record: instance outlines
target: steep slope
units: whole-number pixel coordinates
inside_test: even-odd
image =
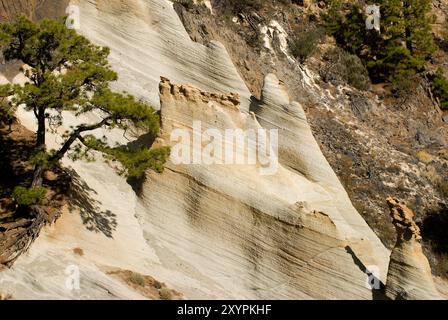
[[[188,8],[179,4],[175,7],[191,38],[201,43],[217,40],[224,44],[236,66],[254,96],[260,97],[264,75],[274,72],[288,89],[292,99],[300,102],[304,109],[314,134],[323,153],[347,191],[355,207],[388,248],[393,248],[396,238],[385,199],[391,195],[405,201],[415,212],[417,222],[423,229],[423,249],[429,260],[434,274],[443,277],[447,277],[447,243],[441,230],[446,229],[447,207],[448,120],[447,111],[442,111],[431,93],[430,84],[431,71],[422,73],[422,79],[415,81],[413,90],[403,95],[393,92],[390,84],[377,84],[366,90],[358,90],[342,78],[347,71],[360,82],[363,69],[351,62],[346,66],[341,55],[332,56],[331,52],[335,49],[335,39],[326,35],[322,38],[310,57],[303,64],[292,57],[292,45],[298,39],[308,39],[306,34],[324,23],[323,18],[328,8],[328,3],[308,1],[292,4],[288,1],[263,2],[261,8],[235,9],[235,2],[228,0],[216,0],[212,2],[213,14],[203,6]],[[447,0],[440,0],[433,3],[437,21],[433,26],[440,49],[431,61],[430,70],[440,67],[446,70],[447,62],[446,30]]]
[[[393,198],[389,198],[387,201],[391,211],[394,225],[397,231],[397,243],[392,251],[390,261],[387,278],[386,295],[391,299],[422,300],[435,300],[442,299],[436,288],[432,278],[429,262],[423,253],[420,242],[421,238],[419,227],[414,223],[414,213],[402,203]]]
[[[9,0],[2,0],[0,3],[0,21],[5,20],[9,20],[13,18],[18,15],[25,15],[29,17],[34,19],[49,18],[60,18],[65,15],[65,11],[70,0],[17,0],[13,1]]]
[[[261,176],[258,171],[261,164],[251,165],[174,165],[171,161],[163,175],[150,174],[137,209],[149,245],[155,248],[164,269],[171,269],[181,273],[192,283],[200,284],[196,291],[215,297],[238,298],[292,298],[307,299],[311,298],[372,299],[372,291],[367,285],[366,265],[378,265],[384,273],[388,253],[362,219],[355,220],[357,213],[345,199],[339,199],[326,190],[327,181],[319,180],[316,173],[331,170],[328,164],[318,161],[322,156],[315,142],[298,144],[297,148],[316,160],[315,171],[309,170],[308,175],[297,174],[281,166],[273,176]],[[164,79],[160,87],[163,134],[162,138],[167,144],[174,129],[185,129],[192,135],[192,121],[201,121],[203,130],[214,128],[219,130],[261,128],[254,116],[241,113],[238,104],[223,104],[231,99],[209,94],[191,86],[177,86]],[[305,137],[314,141],[306,121],[298,121],[290,131],[302,132]],[[185,283],[185,278],[173,278],[183,293],[191,289]],[[281,130],[279,136],[287,139]],[[300,106],[296,104],[297,110],[300,114]],[[302,159],[296,158],[298,164]]]
[[[259,171],[261,164],[225,166],[221,165],[176,165],[168,163],[166,172],[161,175],[150,172],[138,198],[129,185],[101,160],[95,163],[73,163],[65,158],[64,165],[74,170],[75,186],[72,205],[54,227],[46,229],[27,255],[21,257],[11,269],[0,273],[0,287],[17,298],[138,298],[142,296],[109,274],[111,270],[124,269],[150,275],[165,282],[189,298],[335,298],[372,299],[373,292],[366,284],[370,266],[376,266],[384,283],[389,253],[355,210],[314,139],[301,106],[291,100],[274,75],[266,77],[262,100],[258,105],[252,105],[255,115],[250,113],[250,94],[223,46],[216,43],[206,46],[191,41],[170,2],[165,0],[137,1],[123,0],[72,1],[81,8],[81,32],[97,43],[111,47],[111,62],[121,77],[115,89],[124,89],[156,106],[161,106],[163,133],[160,143],[171,144],[170,134],[176,127],[191,132],[192,121],[201,120],[205,129],[241,129],[258,128],[279,129],[280,166],[274,175],[262,176]],[[81,290],[70,291],[65,286],[67,266],[78,265],[81,275]],[[33,116],[20,110],[19,116],[23,124],[32,129],[34,125]],[[80,120],[68,113],[61,131]],[[60,143],[50,134],[47,139],[50,146]],[[121,132],[106,133],[118,140],[123,139]],[[82,249],[85,254],[79,257],[76,248]],[[159,78],[166,77],[162,81],[159,94]],[[91,114],[87,121],[93,121],[95,116]],[[17,76],[13,82],[24,81]]]

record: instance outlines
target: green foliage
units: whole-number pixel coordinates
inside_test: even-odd
[[[51,163],[57,162],[71,150],[75,159],[83,158],[91,147],[85,144],[84,134],[100,128],[111,129],[118,128],[126,131],[130,128],[137,128],[156,136],[159,131],[159,117],[155,110],[147,104],[139,102],[129,94],[112,92],[109,88],[109,84],[117,79],[117,75],[111,68],[108,62],[109,49],[92,44],[88,40],[71,29],[66,28],[65,23],[46,19],[39,22],[32,22],[23,16],[13,22],[0,25],[0,42],[6,60],[20,59],[27,65],[22,72],[31,80],[24,85],[12,85],[0,86],[0,97],[10,97],[12,109],[24,104],[28,110],[33,112],[38,122],[35,165],[47,167]],[[142,147],[138,156],[125,149],[116,149],[124,152],[109,152],[108,156],[124,162],[126,173],[132,174],[141,168],[159,170],[166,158],[161,157],[166,151],[151,150]],[[51,122],[53,130],[64,123],[63,111],[72,111],[77,116],[92,113],[101,118],[94,124],[79,124],[62,135],[65,141],[59,150],[47,151],[45,145],[45,133],[47,129],[47,122]]]
[[[125,176],[135,178],[140,178],[149,168],[159,173],[162,173],[164,169],[164,165],[170,153],[170,148],[168,147],[157,148],[157,149],[140,148],[133,150],[127,147],[119,147],[115,148],[107,149],[103,151],[105,155],[111,159],[119,161],[122,165],[122,168],[119,173]]]
[[[432,90],[435,95],[440,99],[441,107],[443,109],[448,110],[448,80],[444,75],[442,70],[438,69],[435,75],[432,80]]]
[[[327,31],[336,38],[337,43],[351,53],[358,55],[367,67],[373,80],[378,81],[386,79],[392,82],[397,86],[401,86],[422,67],[435,50],[431,29],[433,18],[430,14],[431,6],[431,0],[409,0],[405,2],[398,0],[383,0],[379,2],[381,10],[381,33],[371,30],[365,30],[365,17],[362,5],[355,3],[342,4],[342,0],[328,0],[330,8],[325,19]]]
[[[11,126],[14,122],[16,120],[15,115],[15,110],[11,106],[4,98],[0,98],[0,123],[6,124]]]
[[[27,189],[27,188],[20,186],[19,186],[15,188],[13,192],[12,197],[17,204],[20,205],[28,206],[41,204],[45,198],[45,197],[47,193],[47,189],[42,187],[39,187]]]
[[[161,300],[172,300],[172,291],[165,287],[159,290],[159,295]]]
[[[322,29],[318,28],[311,28],[298,33],[289,43],[289,47],[293,56],[297,59],[303,64],[309,56],[310,57],[315,51],[324,34]]]
[[[103,153],[106,159],[113,161],[118,161],[121,163],[121,167],[118,171],[120,175],[132,178],[140,178],[149,168],[159,173],[162,173],[164,169],[164,164],[168,158],[170,153],[170,147],[163,147],[150,149],[140,146],[132,148],[127,146],[118,146],[113,148],[108,146],[105,142],[91,135],[83,138],[83,144],[87,147],[86,151],[94,150]]]
[[[370,86],[370,79],[367,70],[358,56],[351,54],[340,48],[334,48],[324,55],[324,59],[328,61],[326,67],[322,68],[320,73],[323,79],[337,85],[339,82],[343,82],[361,90],[367,90]]]
[[[328,33],[334,36],[338,44],[350,53],[360,55],[369,43],[376,40],[376,32],[365,29],[365,17],[363,13],[363,9],[360,4],[355,3],[350,5],[349,8],[344,7],[340,0],[329,0],[329,8],[328,12],[324,17],[324,24]]]
[[[381,4],[382,12],[382,18],[381,22],[382,30],[382,40],[381,44],[382,52],[379,52],[377,60],[369,62],[369,66],[373,72],[384,76],[390,80],[397,86],[401,86],[420,69],[435,50],[431,29],[432,16],[430,16],[431,4],[430,0],[409,0],[405,2],[397,0],[383,0]]]

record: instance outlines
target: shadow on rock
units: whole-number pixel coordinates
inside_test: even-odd
[[[444,254],[448,254],[448,207],[445,205],[441,210],[437,212],[433,212],[429,214],[425,217],[420,225],[422,236],[424,241],[430,242],[433,249],[436,253]]]
[[[77,173],[72,170],[71,169],[70,174],[72,178],[72,184],[70,190],[70,209],[78,210],[80,214],[83,223],[87,230],[99,233],[103,233],[107,238],[113,238],[113,233],[116,229],[117,225],[116,215],[108,210],[102,211],[100,208],[101,203],[93,198],[90,194],[97,194],[96,191],[91,188],[81,179]]]

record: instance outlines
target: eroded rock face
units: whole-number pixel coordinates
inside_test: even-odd
[[[173,270],[183,274],[183,278],[172,278],[181,292],[188,292],[192,297],[239,298],[272,298],[308,299],[312,298],[371,299],[372,293],[366,282],[365,267],[372,264],[379,265],[387,261],[387,252],[362,224],[354,225],[356,210],[341,213],[340,208],[350,208],[350,202],[343,198],[334,197],[327,189],[324,181],[318,181],[319,175],[311,170],[306,176],[282,165],[282,157],[278,170],[274,175],[259,175],[260,162],[252,165],[232,165],[176,164],[169,162],[163,175],[150,173],[137,209],[148,244],[154,248],[164,269]],[[201,121],[202,129],[245,129],[262,127],[254,115],[241,112],[236,96],[231,94],[216,94],[204,92],[190,85],[175,85],[163,77],[160,88],[163,142],[174,147],[175,142],[170,141],[171,133],[178,129],[183,129],[193,135],[193,121]],[[303,139],[314,139],[304,118],[291,124],[290,131],[306,132]],[[311,157],[320,152],[315,142],[295,140],[298,147],[309,146],[303,149]],[[320,172],[330,170],[328,164],[321,162]],[[281,93],[271,90],[272,99],[281,98]],[[280,145],[288,138],[280,131]],[[299,114],[304,114],[298,104],[292,104]],[[197,284],[192,291],[192,283]],[[302,158],[296,158],[298,164]]]
[[[78,31],[97,44],[108,46],[111,50],[109,61],[120,76],[115,89],[126,90],[137,97],[150,103],[158,110],[159,105],[158,88],[160,76],[164,76],[181,83],[191,83],[205,90],[223,92],[236,92],[241,94],[242,109],[249,110],[250,92],[236,70],[224,46],[217,42],[213,42],[206,46],[192,41],[173,8],[173,3],[167,0],[96,0],[92,1],[82,0],[72,0],[69,4],[78,6],[80,13],[80,27]]]
[[[32,19],[51,18],[59,18],[64,16],[66,8],[70,0],[2,0],[0,3],[0,21],[6,20],[10,20],[18,15],[25,15]]]
[[[420,230],[414,221],[414,212],[410,209],[402,202],[394,198],[388,198],[387,201],[390,209],[393,222],[397,232],[397,242],[391,254],[386,286],[386,295],[391,299],[426,300],[427,299],[442,299],[434,284],[429,263],[422,250],[420,242],[421,239]]]
[[[130,270],[159,279],[189,298],[227,298],[308,299],[313,298],[372,299],[372,291],[367,285],[366,269],[371,265],[378,266],[383,282],[385,277],[388,253],[356,211],[316,144],[301,106],[291,101],[285,89],[272,74],[266,78],[262,101],[249,112],[250,94],[223,47],[216,42],[207,47],[191,41],[168,0],[135,0],[93,1],[80,0],[70,2],[81,7],[81,32],[96,43],[111,47],[111,63],[121,77],[116,89],[124,89],[155,106],[161,106],[162,132],[159,143],[174,145],[170,138],[174,130],[183,129],[192,136],[193,121],[201,121],[202,129],[277,129],[279,133],[279,166],[273,175],[260,175],[260,169],[264,166],[259,159],[253,164],[232,165],[176,164],[169,162],[163,175],[148,173],[141,198],[137,198],[129,185],[102,161],[91,163],[64,161],[64,165],[76,172],[79,194],[72,198],[77,202],[52,228],[46,228],[28,254],[21,257],[11,269],[0,273],[0,285],[17,298],[142,298],[140,294],[107,274],[112,269]],[[83,285],[80,291],[68,291],[65,286],[66,268],[71,265],[79,266]],[[22,123],[32,130],[35,123],[32,115],[21,110],[18,115]],[[62,131],[80,120],[67,113]],[[49,132],[48,144],[53,147],[59,141]],[[175,85],[165,78],[159,85],[161,75],[177,83],[190,83],[194,85]],[[85,253],[82,257],[73,251],[79,248]],[[120,133],[113,136],[120,142],[124,135]]]

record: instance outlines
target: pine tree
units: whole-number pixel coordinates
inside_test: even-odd
[[[326,19],[327,30],[335,37],[338,44],[348,51],[357,55],[362,59],[369,69],[372,79],[377,81],[388,79],[395,83],[402,82],[406,79],[410,79],[424,64],[434,51],[435,47],[431,31],[431,24],[434,18],[430,15],[431,5],[431,0],[395,0],[367,1],[371,4],[379,3],[381,14],[381,33],[365,29],[365,17],[361,6],[356,3],[344,3],[340,0],[329,0],[329,9]]]
[[[138,101],[129,94],[112,92],[109,87],[110,82],[117,80],[117,76],[108,63],[109,48],[94,45],[73,30],[66,28],[64,23],[52,20],[45,20],[35,23],[22,16],[13,22],[0,25],[0,38],[5,60],[21,60],[25,65],[23,72],[29,80],[25,85],[6,85],[0,87],[0,96],[9,97],[11,109],[23,104],[36,118],[37,126],[34,156],[30,160],[34,165],[34,174],[30,189],[42,188],[44,172],[68,153],[74,160],[89,157],[89,150],[98,150],[111,159],[120,161],[122,165],[121,173],[131,176],[138,176],[143,174],[146,169],[161,171],[169,153],[169,148],[150,149],[146,145],[135,148],[124,146],[108,146],[107,140],[97,139],[90,133],[94,130],[101,128],[126,130],[132,128],[142,129],[156,137],[159,130],[159,117],[153,108]],[[62,125],[64,118],[63,111],[70,111],[77,115],[90,114],[100,115],[97,123],[84,123],[72,128],[62,136],[64,142],[58,150],[47,150],[45,138],[49,123],[56,127]]]
[[[431,26],[432,18],[430,15],[431,4],[430,0],[409,0],[405,1],[397,0],[383,0],[381,4],[381,19],[382,41],[380,45],[380,50],[376,61],[370,61],[369,66],[375,72],[383,75],[394,82],[399,82],[412,76],[417,70],[423,66],[426,60],[434,52],[435,48],[431,31]]]

